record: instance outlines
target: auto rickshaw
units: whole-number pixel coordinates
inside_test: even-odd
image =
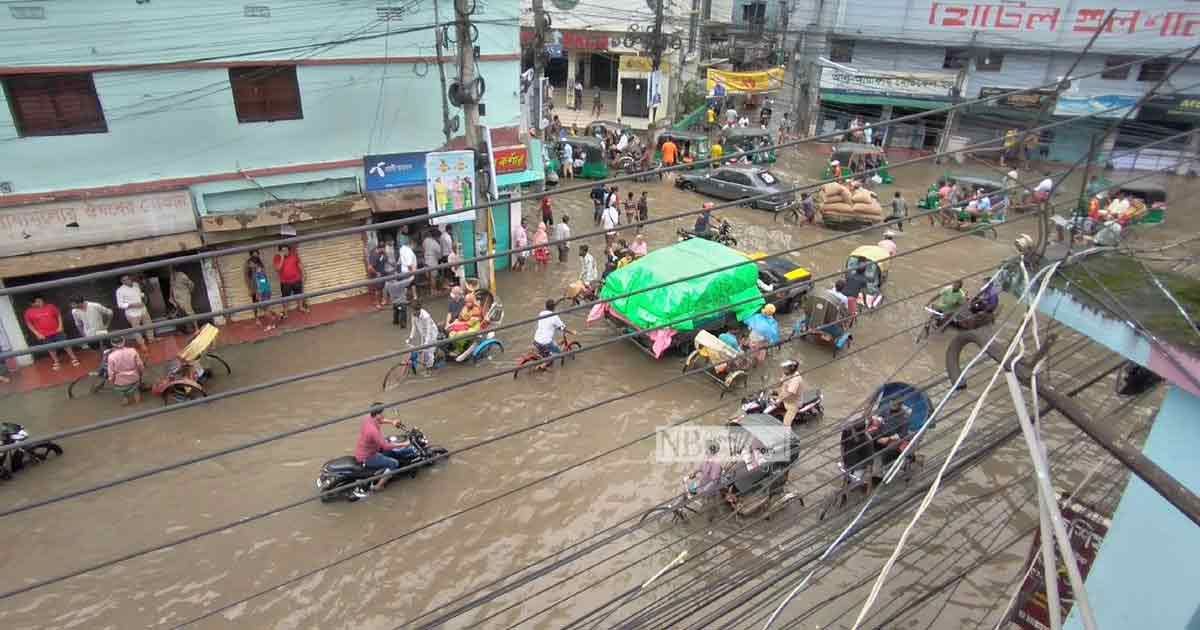
[[[700,330],[693,341],[695,349],[690,353],[684,363],[683,369],[684,373],[704,366],[704,374],[716,382],[722,388],[721,396],[733,389],[746,386],[748,371],[754,368],[753,355],[740,348],[735,349],[721,339],[705,330]]]
[[[723,131],[726,141],[726,155],[732,158],[736,158],[738,152],[748,152],[771,146],[773,142],[771,134],[768,130],[759,128],[746,128],[734,127]],[[757,152],[746,156],[752,163],[774,163],[777,159],[776,149],[771,149]]]
[[[661,163],[662,159],[661,148],[668,138],[677,145],[681,163],[687,163],[706,160],[710,158],[710,142],[708,136],[703,133],[665,129],[661,131],[655,139],[655,152],[654,157],[655,161]]]
[[[630,127],[611,120],[595,120],[588,124],[584,130],[584,134],[589,137],[594,137],[598,136],[607,137],[610,133],[619,137],[623,133],[632,136],[634,130]]]
[[[804,314],[793,324],[792,335],[813,343],[830,347],[835,358],[840,351],[850,348],[854,337],[849,331],[854,322],[849,310],[833,296],[825,292],[809,293],[804,300]]]
[[[887,167],[888,163],[883,149],[872,144],[854,143],[841,143],[833,145],[830,161],[825,164],[821,179],[830,179],[834,176],[830,163],[835,160],[839,162],[843,170],[843,177],[857,177],[866,170],[876,169],[875,173],[881,178],[883,184],[893,184],[894,180]]]
[[[592,179],[604,179],[609,177],[609,168],[599,140],[594,137],[586,136],[572,136],[565,138],[562,142],[570,144],[573,150],[573,158],[576,163],[575,174],[577,178]],[[578,166],[580,160],[584,161],[582,167]]]
[[[168,363],[166,373],[152,388],[153,393],[161,397],[164,405],[208,396],[204,385],[214,374],[212,366],[216,364],[223,366],[227,374],[231,374],[231,368],[225,360],[209,351],[219,333],[219,329],[211,323],[201,328],[183,350]]]
[[[864,291],[868,300],[867,306],[872,308],[878,305],[882,300],[882,289],[886,283],[890,262],[890,255],[887,250],[875,245],[866,245],[859,247],[852,251],[846,262],[846,274],[847,278],[860,267],[864,269],[867,281],[867,286]]]

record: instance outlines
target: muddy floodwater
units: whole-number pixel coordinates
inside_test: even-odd
[[[721,399],[712,383],[697,375],[590,409],[598,402],[675,378],[682,372],[679,356],[655,361],[627,342],[606,343],[615,333],[604,325],[585,327],[583,310],[564,316],[585,348],[573,362],[544,374],[502,375],[400,405],[394,413],[451,450],[580,410],[539,428],[473,449],[356,504],[308,502],[280,513],[38,589],[0,603],[0,624],[7,628],[170,628],[258,592],[251,600],[195,622],[193,628],[395,628],[674,495],[688,466],[654,461],[654,429],[721,406],[697,421],[717,424],[737,415],[737,397]],[[0,519],[6,542],[0,550],[0,592],[65,574],[311,496],[321,463],[353,451],[359,420],[355,418]],[[507,352],[481,366],[453,365],[384,393],[380,386],[391,360],[169,413],[63,440],[65,456],[0,484],[7,509],[361,411],[373,400],[397,401],[511,368],[531,344],[532,324],[498,333]],[[971,559],[995,552],[995,558],[929,607],[913,613],[902,626],[958,630],[993,615],[993,601],[1006,596],[1028,548],[1028,538],[999,551],[996,547],[1037,523],[1028,456],[1018,439],[999,449],[944,490],[912,540],[924,541],[916,555],[901,562],[886,605],[899,610],[902,587],[923,572],[945,581]],[[916,383],[942,374],[947,332],[914,355],[912,333],[871,345],[923,319],[923,297],[871,313],[855,326],[855,347],[867,349],[831,363],[828,349],[797,341],[772,354],[771,368],[758,373],[776,380],[776,362],[790,356],[812,371],[805,379],[825,394],[826,420],[803,430],[817,443],[791,477],[797,491],[835,477],[833,428],[897,368],[900,380]],[[670,550],[622,570],[660,545],[630,551],[522,603],[518,601],[602,559],[602,554],[558,570],[453,619],[446,626],[557,628],[647,579],[678,553]],[[372,312],[341,322],[253,344],[222,347],[235,372],[214,381],[214,391],[249,385],[404,347],[406,333],[391,326],[390,313]],[[894,260],[886,289],[889,299],[901,298],[973,272],[972,290],[1012,251],[1012,239],[1035,225],[1014,215],[996,239],[969,236]],[[810,614],[798,627],[848,627],[867,587],[853,586],[878,571],[903,526],[873,529],[861,547],[837,557],[795,604],[795,614],[848,587],[862,590]],[[4,398],[5,414],[38,434],[67,429],[123,414],[116,398],[104,394],[72,400],[61,387]],[[496,277],[507,323],[529,318],[579,274],[575,252],[566,265],[552,263],[548,272],[502,272]],[[739,208],[718,212],[732,221],[741,249],[777,253],[836,235],[819,227],[784,224],[763,211]],[[1051,449],[1064,448],[1058,486],[1069,491],[1103,457],[1060,417],[1045,425]],[[1163,242],[1195,233],[1200,226],[1194,201],[1200,189],[1195,180],[1169,179],[1172,203],[1166,225],[1135,232],[1137,242]],[[788,257],[819,277],[840,270],[851,249],[880,240],[878,231],[802,250]],[[882,200],[901,190],[912,208],[930,181],[945,171],[988,174],[986,167],[921,165],[893,169],[897,185],[879,187]],[[620,185],[622,191],[649,192],[651,218],[696,208],[704,199],[665,182]],[[775,171],[788,182],[815,182],[821,163],[815,151],[785,153]],[[556,214],[570,213],[575,233],[593,230],[590,201],[583,190],[554,198]],[[896,240],[903,253],[956,234],[922,220],[912,222]],[[1106,354],[1085,346],[1051,373],[1065,389]],[[689,218],[646,226],[651,249],[671,243]],[[423,530],[309,576],[312,570],[432,522]],[[1013,417],[999,412],[981,421],[981,431],[995,430]],[[1087,402],[1098,410],[1110,401],[1111,381]],[[528,488],[459,515],[454,513],[528,484]],[[751,553],[769,552],[774,539],[763,533]],[[729,618],[713,627],[737,627],[753,620]],[[536,480],[611,450],[552,479]],[[436,318],[444,317],[443,301],[429,306]],[[944,449],[958,425],[946,422]],[[603,251],[603,238],[590,238],[593,251]]]

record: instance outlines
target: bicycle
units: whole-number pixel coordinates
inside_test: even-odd
[[[567,358],[576,359],[575,355],[582,347],[579,342],[572,340],[569,333],[563,331],[562,337],[561,352],[548,361],[541,362],[532,369],[536,372],[543,372],[549,369],[555,361],[559,361],[560,367],[564,367]],[[513,379],[517,378],[521,370],[529,364],[546,359],[549,355],[545,353],[535,345],[530,351],[520,357],[517,362],[517,367],[513,372]]]

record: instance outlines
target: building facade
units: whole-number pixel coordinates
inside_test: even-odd
[[[581,127],[593,119],[619,120],[636,129],[645,129],[675,115],[669,107],[686,81],[696,79],[696,63],[709,33],[724,33],[730,22],[732,0],[696,0],[689,2],[664,2],[662,28],[667,44],[657,74],[654,70],[647,34],[654,32],[658,4],[656,0],[625,0],[601,4],[567,0],[549,0],[544,7],[550,26],[546,39],[546,75],[559,97],[555,99],[564,124],[577,123]],[[522,40],[525,68],[533,66],[534,21],[531,0],[522,0]],[[583,101],[576,104],[574,90],[577,83],[583,87]],[[598,97],[602,105],[599,115],[592,109]]]
[[[434,2],[311,4],[297,1],[231,7],[107,0],[64,0],[4,8],[0,24],[6,35],[0,43],[0,143],[0,277],[8,287],[239,243],[262,243],[264,261],[274,254],[273,239],[365,223],[381,212],[424,210],[424,193],[381,196],[379,203],[365,195],[365,155],[403,151],[426,152],[447,146],[444,128]],[[517,5],[479,1],[474,16],[479,73],[486,81],[484,122],[509,144],[517,144],[519,62]],[[354,234],[299,246],[308,272],[307,291],[318,291],[366,278],[364,246],[373,235]],[[248,304],[243,256],[210,258],[182,270],[197,284],[196,305],[217,309]],[[22,350],[27,343],[19,315],[31,295],[0,298],[0,320],[9,347]],[[112,305],[115,277],[46,296],[65,311],[68,291]],[[154,316],[165,315],[169,276],[165,268],[144,277]],[[442,60],[449,81],[457,75],[452,26]],[[439,1],[439,21],[453,18],[454,3]],[[449,105],[449,115],[462,121],[461,110]],[[331,293],[324,300],[351,294]]]
[[[1090,138],[1130,109],[1200,37],[1200,9],[1186,0],[1148,0],[1129,7],[1078,0],[1049,0],[1030,7],[1025,3],[923,0],[916,2],[895,0],[867,3],[811,0],[796,7],[791,22],[800,37],[821,35],[821,49],[812,53],[820,87],[820,106],[808,102],[820,132],[842,128],[855,116],[878,121],[1011,90],[1055,83],[1079,59],[1073,75],[1096,74],[1073,81],[1060,96],[1048,91],[973,106],[949,122],[943,113],[887,131],[888,145],[930,150],[944,145],[943,133],[965,143],[994,138],[1006,129],[1028,125],[1046,98],[1054,100],[1049,110],[1053,120],[1065,120],[1087,113],[1103,112],[1094,118],[1043,136],[1039,151],[1050,160],[1073,160],[1089,152]],[[1200,96],[1200,63],[1193,62],[1180,69],[1158,90],[1162,97],[1135,112],[1116,134],[1100,139],[1102,154],[1118,151],[1114,165],[1154,169],[1185,168],[1186,157],[1195,154],[1200,139],[1170,143],[1132,156],[1120,151],[1166,135],[1195,128],[1200,118],[1196,104]],[[1113,19],[1103,30],[1086,56],[1078,54],[1103,23],[1109,9],[1117,9]]]

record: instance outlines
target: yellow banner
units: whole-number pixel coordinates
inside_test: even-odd
[[[707,90],[709,95],[713,95],[719,81],[724,87],[726,94],[749,94],[766,92],[781,89],[785,75],[783,67],[776,67],[764,71],[738,72],[724,71],[710,68],[707,72]]]
[[[619,62],[619,69],[623,72],[644,72],[648,73],[653,71],[653,63],[651,58],[633,55],[621,55]],[[669,70],[669,61],[663,60],[660,64],[660,70],[665,71]]]

